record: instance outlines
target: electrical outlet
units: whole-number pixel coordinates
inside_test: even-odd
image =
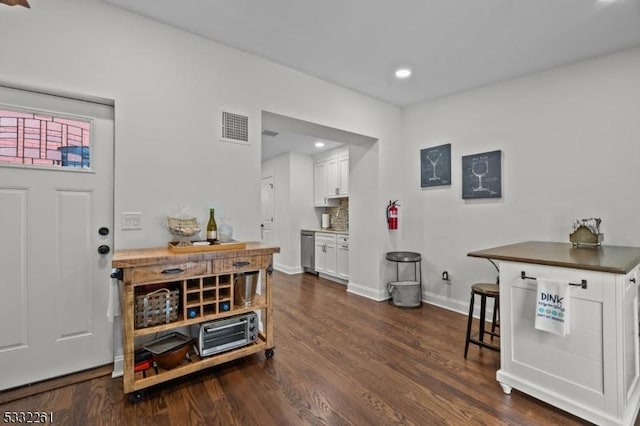
[[[121,230],[142,230],[142,212],[123,212],[121,215]]]
[[[442,280],[448,281],[449,279],[449,273],[447,271],[443,271],[445,272],[442,272]]]

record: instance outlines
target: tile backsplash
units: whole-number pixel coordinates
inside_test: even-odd
[[[340,230],[348,230],[349,226],[349,198],[341,198],[337,207],[326,207],[324,213],[329,213],[330,217],[331,229]]]

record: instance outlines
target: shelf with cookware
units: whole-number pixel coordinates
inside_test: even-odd
[[[272,282],[273,254],[279,252],[279,248],[258,243],[247,243],[243,249],[178,253],[165,248],[124,250],[116,251],[112,263],[120,280],[123,325],[124,391],[135,401],[142,396],[142,390],[151,386],[238,358],[263,351],[268,359],[273,355]],[[241,345],[220,345],[213,355],[203,356],[202,333],[198,345],[198,330],[212,328],[211,335],[221,334],[226,329],[250,322],[256,329],[253,338]],[[170,365],[157,362],[160,357],[149,347],[149,340],[160,336],[158,347],[176,349],[178,358]],[[253,295],[249,301],[238,291],[250,278],[253,282]],[[149,349],[154,357],[145,364],[138,359],[143,349]],[[261,290],[255,295],[256,285]],[[240,282],[238,278],[245,278],[246,282]]]

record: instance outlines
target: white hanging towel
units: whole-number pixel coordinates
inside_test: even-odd
[[[106,315],[109,322],[113,322],[115,317],[121,315],[121,310],[119,292],[119,285],[117,279],[111,279],[111,282],[109,286],[109,294],[108,305]]]
[[[556,334],[563,337],[570,333],[570,303],[569,284],[566,282],[560,282],[538,278],[537,281],[537,296],[535,310],[535,328],[539,330],[545,331]]]

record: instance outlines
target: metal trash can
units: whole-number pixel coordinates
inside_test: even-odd
[[[401,251],[397,252],[389,252],[385,255],[387,260],[396,263],[396,281],[388,282],[389,292],[392,297],[392,301],[395,306],[402,307],[420,307],[422,303],[422,288],[421,283],[422,279],[421,266],[421,254],[413,252]],[[408,264],[411,263],[414,265],[414,280],[410,281],[404,281],[400,280],[400,263]]]
[[[393,305],[400,307],[419,307],[421,304],[421,286],[419,281],[397,281],[388,283],[390,293],[392,296]]]
[[[235,274],[234,281],[234,305],[239,306],[249,306],[254,302],[257,286],[259,275],[259,271],[252,271],[250,272],[246,272]]]

